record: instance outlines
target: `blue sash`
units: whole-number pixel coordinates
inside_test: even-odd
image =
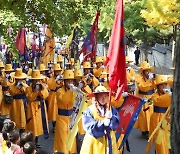
[[[23,99],[24,104],[24,108],[26,111],[27,107],[27,99],[25,94],[17,94],[13,96],[13,99]]]
[[[46,118],[45,111],[44,100],[39,96],[38,95],[35,101],[40,101],[41,112],[42,120],[43,129],[44,133],[44,137],[45,139],[49,138],[49,135],[48,131]]]
[[[168,107],[164,107],[154,106],[154,112],[159,113],[165,113]]]
[[[71,115],[73,111],[72,109],[68,110],[64,109],[58,109],[58,115],[67,116],[71,116]]]
[[[146,92],[143,92],[139,90],[139,94],[146,95],[152,95],[154,93],[154,89],[152,90],[150,90]]]
[[[56,89],[54,90],[49,90],[52,92],[57,92],[60,88],[61,87],[56,87]]]

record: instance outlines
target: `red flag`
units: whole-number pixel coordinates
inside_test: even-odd
[[[89,58],[95,58],[96,54],[97,43],[97,39],[98,25],[98,21],[100,14],[99,10],[96,15],[96,17],[90,31],[89,31],[87,36],[82,46],[82,51],[81,49],[80,54],[83,53],[84,57],[84,60],[82,61],[86,61],[88,57]]]
[[[19,30],[17,35],[16,42],[16,47],[20,52],[23,56],[25,54],[26,40],[26,36],[25,32],[26,34],[25,29],[24,30],[23,28]]]
[[[123,0],[118,0],[116,6],[116,12],[113,26],[112,33],[111,35],[109,48],[107,57],[106,64],[108,66],[109,70],[109,85],[112,91],[115,91],[123,85],[123,90],[126,91],[127,91],[128,87],[127,89],[126,72],[125,51],[125,47],[124,34],[125,36],[124,29],[124,19],[123,4]]]
[[[117,129],[116,128],[117,133],[124,134],[124,137],[120,147],[121,148],[124,144],[128,137],[130,133],[133,128],[134,124],[138,118],[139,114],[143,104],[145,103],[145,100],[142,99],[133,95],[128,95],[130,96],[126,97],[123,104],[120,108],[118,112],[119,112],[119,116],[121,120],[119,125]]]

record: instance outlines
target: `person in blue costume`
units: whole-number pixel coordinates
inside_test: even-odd
[[[113,107],[110,106],[110,109],[108,109],[108,104],[107,104],[109,96],[109,91],[103,86],[98,86],[93,93],[89,95],[89,97],[93,97],[92,100],[93,103],[87,108],[83,114],[82,120],[84,129],[86,132],[81,149],[80,154],[85,154],[83,153],[90,154],[99,154],[99,153],[103,154],[107,153],[112,154],[117,154],[118,152],[118,148],[116,142],[115,131],[120,123],[120,119],[117,110]]]

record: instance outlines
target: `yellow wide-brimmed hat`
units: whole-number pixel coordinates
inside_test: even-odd
[[[13,71],[15,70],[13,69],[11,64],[6,64],[5,67],[4,71],[6,72]]]
[[[168,78],[167,84],[172,88],[173,86],[173,76],[172,76]]]
[[[103,63],[103,61],[102,57],[96,57],[96,59],[95,63]]]
[[[48,70],[45,66],[44,64],[40,64],[39,67],[40,72],[41,71],[45,71]]]
[[[46,77],[40,74],[40,70],[32,70],[32,74],[29,78],[34,80],[37,79],[44,79]]]
[[[65,70],[64,72],[63,79],[74,79],[74,74],[72,70]]]
[[[130,60],[128,56],[126,56],[126,63],[132,63],[133,61],[134,60]]]
[[[79,68],[79,70],[75,70],[74,73],[74,78],[78,78],[83,76],[82,72]]]
[[[4,68],[4,63],[2,62],[0,62],[0,68]]]
[[[91,63],[87,61],[85,62],[83,62],[83,69],[89,68],[93,68],[91,66]]]
[[[95,97],[96,94],[101,93],[107,93],[108,95],[109,91],[103,86],[101,85],[97,87],[96,87],[95,91],[88,95],[90,97]]]
[[[62,55],[58,55],[57,60],[57,62],[63,62],[64,61]]]
[[[149,70],[154,71],[154,67],[150,66],[150,65],[147,61],[143,61],[142,63],[141,61],[140,68],[138,71],[141,72],[145,70]]]
[[[24,73],[23,73],[21,68],[17,68],[16,71],[10,74],[13,78],[18,79],[24,79],[28,76]]]
[[[155,84],[158,85],[166,83],[167,85],[167,76],[165,75],[156,75],[155,80]]]
[[[61,71],[62,70],[60,66],[60,64],[54,64],[54,71]]]

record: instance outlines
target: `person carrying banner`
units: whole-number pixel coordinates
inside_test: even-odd
[[[140,74],[136,76],[137,88],[137,96],[142,97],[140,98],[145,98],[149,99],[154,92],[155,85],[154,81],[155,79],[153,74],[151,73],[154,69],[154,68],[150,66],[150,64],[145,61],[144,61],[140,64],[140,68],[139,70]],[[150,117],[153,111],[152,110],[152,105],[148,105],[148,103],[145,103],[142,108],[140,113],[139,116],[137,123],[135,124],[135,128],[140,128],[140,131],[143,133],[141,134],[147,137],[149,132]]]
[[[86,132],[81,149],[80,154],[88,153],[89,154],[103,153],[116,154],[118,149],[117,145],[116,144],[115,129],[118,127],[120,120],[118,113],[116,109],[110,106],[110,110],[108,110],[107,105],[108,100],[109,96],[109,91],[103,86],[98,86],[93,93],[92,92],[89,96],[95,98],[93,103],[87,108],[83,114],[82,120],[83,122],[83,126]]]
[[[151,98],[154,106],[153,105],[154,111],[152,115],[151,114],[150,125],[150,130],[149,135],[151,135],[151,134],[154,130],[158,124],[162,119],[164,116],[166,111],[171,104],[171,98],[172,92],[169,92],[171,91],[167,89],[167,76],[165,75],[157,75],[156,78],[156,87],[157,91],[153,94]],[[169,154],[170,152],[167,145],[167,137],[166,135],[162,136],[161,140],[161,144],[157,144],[157,139],[159,131],[159,129],[154,135],[153,137],[148,144],[147,149],[146,147],[146,152],[149,152],[153,141],[154,143],[154,145],[156,154]]]
[[[12,101],[12,97],[11,97],[9,92],[10,88],[10,86],[14,84],[14,79],[10,76],[10,72],[11,73],[15,70],[13,69],[11,64],[7,64],[6,63],[5,68],[3,71],[5,75],[5,76],[2,82],[2,95],[1,110],[1,115],[9,115]]]
[[[25,128],[26,124],[26,117],[27,101],[25,93],[26,89],[29,86],[22,81],[28,76],[26,74],[22,72],[22,69],[18,68],[17,67],[16,71],[10,74],[15,80],[15,83],[11,86],[10,87],[10,93],[12,97],[13,98],[11,107],[10,112],[10,119],[16,123],[16,128],[20,129],[22,132]]]
[[[47,139],[49,136],[49,130],[47,120],[47,111],[45,103],[44,99],[45,100],[48,96],[48,92],[47,88],[44,87],[41,81],[41,80],[45,77],[41,75],[39,70],[33,70],[32,72],[32,76],[29,78],[32,79],[32,83],[26,90],[26,96],[28,101],[27,106],[27,116],[26,127],[26,131],[32,131],[33,134],[36,138],[36,147],[39,148],[42,146],[38,145],[38,136],[44,134],[44,138]]]
[[[82,77],[84,82],[91,88],[91,90],[95,89],[95,86],[96,88],[99,84],[99,83],[98,79],[91,73],[92,66],[91,68],[91,63],[87,61],[83,63],[83,73],[84,71],[83,77]]]
[[[56,60],[58,64],[60,64],[61,69],[62,67],[62,72],[64,72],[64,68],[63,61],[64,61],[62,55],[58,55],[57,58],[57,60]]]
[[[61,73],[62,69],[61,69],[59,64],[54,64],[54,76],[50,77],[47,83],[48,85],[49,90],[50,90],[48,98],[48,120],[51,121],[52,121],[53,129],[52,131],[54,132],[56,119],[58,112],[57,102],[56,98],[56,94],[60,87],[61,88],[63,85],[63,77]]]
[[[54,152],[71,153],[76,153],[76,147],[75,140],[72,149],[69,151],[66,146],[66,142],[68,135],[70,131],[69,125],[70,123],[70,117],[72,113],[73,109],[73,106],[75,98],[75,92],[72,92],[69,85],[74,83],[73,82],[74,78],[74,74],[72,70],[66,70],[65,69],[63,78],[64,82],[64,85],[57,91],[56,96],[58,108],[58,114],[56,118],[56,122],[54,140],[54,149],[53,147]]]

